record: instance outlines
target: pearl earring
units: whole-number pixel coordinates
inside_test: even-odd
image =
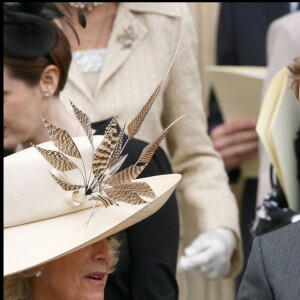
[[[39,271],[34,275],[37,277],[41,277],[42,273],[43,272]]]
[[[49,97],[49,94],[47,93],[46,92],[44,96],[47,98]]]

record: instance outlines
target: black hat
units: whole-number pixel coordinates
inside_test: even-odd
[[[4,52],[4,57],[21,58],[33,58],[45,56],[51,52],[56,47],[58,39],[58,33],[56,27],[52,21],[56,19],[62,19],[73,29],[79,44],[79,38],[72,24],[72,16],[68,4],[65,2],[61,3],[63,10],[52,2],[5,2],[4,5],[3,21],[4,25],[3,28],[4,44],[3,48]],[[80,24],[85,28],[85,18],[82,12],[77,10]]]

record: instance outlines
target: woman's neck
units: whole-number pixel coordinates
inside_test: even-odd
[[[62,27],[70,42],[72,51],[88,49],[95,48],[106,48],[111,34],[112,30],[118,7],[118,2],[107,2],[109,3],[104,3],[96,7],[91,11],[84,11],[86,19],[86,27],[82,28],[78,21],[74,19],[74,27],[78,34],[80,42],[80,45],[78,45],[77,41],[72,31],[66,23],[61,22]],[[75,8],[71,8],[72,12],[72,15],[76,16],[77,13]]]
[[[48,122],[55,126],[67,131],[72,137],[78,136],[85,135],[84,129],[83,129],[78,120],[69,113],[61,102],[57,97],[53,99],[49,100],[49,104],[47,108],[44,116],[41,116]],[[37,130],[37,132],[33,134],[31,138],[25,141],[18,146],[16,150],[21,150],[26,148],[31,147],[31,143],[36,145],[50,140],[46,127],[41,123]]]

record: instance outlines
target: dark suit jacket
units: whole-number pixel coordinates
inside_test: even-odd
[[[288,300],[293,300],[300,299],[300,220],[298,222],[288,225],[280,229],[254,239],[253,246],[248,262],[246,271],[240,286],[238,294],[238,300],[244,300],[248,299],[259,300],[277,299]]]

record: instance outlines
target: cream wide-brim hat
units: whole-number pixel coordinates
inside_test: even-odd
[[[155,199],[145,198],[149,203],[137,205],[120,202],[116,205],[105,207],[99,202],[94,213],[86,227],[85,225],[92,211],[95,201],[86,201],[78,206],[71,206],[68,201],[70,194],[62,189],[51,176],[49,172],[53,168],[33,146],[4,158],[4,276],[15,274],[45,263],[80,249],[114,234],[146,218],[156,212],[167,201],[182,176],[175,174],[156,176],[134,180],[148,183],[156,195]],[[81,153],[87,167],[91,154],[91,146],[88,141],[87,137],[76,137],[74,141]],[[82,182],[81,173],[73,169],[71,176],[73,182]],[[38,145],[47,149],[55,149],[51,141]],[[104,136],[93,136],[95,147],[99,145]],[[91,168],[87,168],[87,174],[89,174]]]

